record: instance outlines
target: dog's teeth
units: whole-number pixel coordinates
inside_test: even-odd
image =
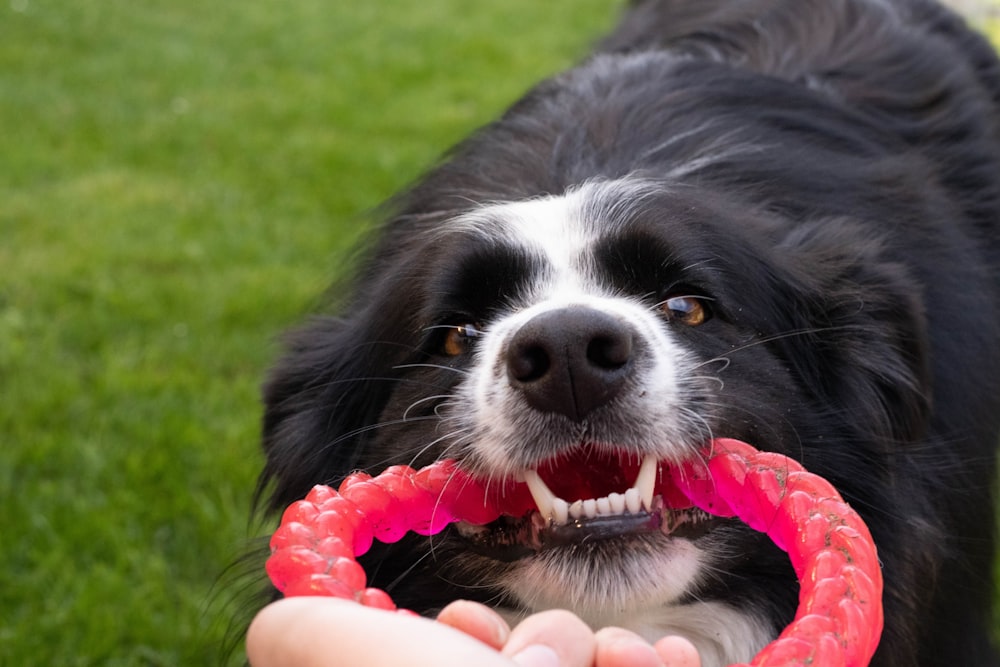
[[[624,499],[627,510],[631,513],[639,513],[642,508],[642,502],[639,490],[633,487],[627,490],[624,495]]]
[[[650,456],[643,460],[634,486],[621,493],[611,493],[605,497],[595,499],[577,500],[572,503],[556,496],[543,481],[536,470],[528,470],[518,473],[517,477],[526,483],[538,509],[541,520],[559,525],[567,523],[571,518],[575,520],[600,516],[612,516],[621,515],[627,512],[635,514],[644,510],[651,511],[653,504],[653,494],[657,473],[658,461]]]
[[[612,514],[624,514],[626,507],[625,495],[618,493],[610,493],[608,498]]]
[[[526,470],[523,474],[525,481],[542,517],[548,520],[553,514],[553,502],[556,498],[535,470]]]
[[[644,508],[649,509],[652,507],[652,502],[654,493],[659,462],[654,456],[648,455],[643,459],[640,469],[633,487],[638,491],[640,500]]]
[[[552,508],[552,520],[557,525],[562,525],[568,522],[569,514],[569,504],[563,499],[557,497],[553,499]]]

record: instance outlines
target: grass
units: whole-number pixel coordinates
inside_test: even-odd
[[[416,176],[446,147],[504,107],[531,82],[574,61],[616,12],[613,0],[574,0],[572,4],[517,0],[471,5],[460,0],[385,3],[172,0],[65,2],[54,0],[8,0],[0,6],[0,433],[0,665],[217,665],[228,619],[239,609],[215,584],[258,529],[249,524],[248,506],[258,468],[258,385],[277,352],[276,335],[312,309],[364,226],[365,211]]]
[[[573,61],[615,10],[607,0],[575,0],[573,14],[535,0],[508,0],[471,11],[461,0],[422,0],[419,11],[401,3],[334,3],[318,0],[201,3],[191,0],[60,2],[53,0],[11,0],[0,5],[0,262],[0,536],[0,665],[205,665],[218,663],[228,617],[238,610],[214,585],[255,531],[248,523],[249,500],[261,462],[258,450],[258,386],[277,350],[276,335],[313,308],[362,227],[364,212],[417,175],[440,151],[502,108],[534,80]]]

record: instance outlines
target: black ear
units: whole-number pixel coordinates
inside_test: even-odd
[[[286,342],[288,352],[272,371],[264,386],[263,446],[267,462],[258,482],[256,497],[258,503],[267,493],[267,508],[276,510],[303,496],[316,483],[334,483],[353,470],[362,440],[354,436],[363,431],[365,425],[374,423],[387,399],[388,385],[373,361],[378,347],[360,325],[348,320],[326,317],[317,319],[288,335]]]
[[[929,345],[921,289],[906,267],[892,259],[893,249],[850,221],[830,220],[797,229],[778,249],[796,277],[790,281],[795,292],[789,302],[794,311],[789,314],[802,335],[787,336],[778,341],[784,357],[811,386],[821,403],[846,412],[839,419],[865,431],[846,435],[864,438],[867,443],[917,441],[927,429],[930,407]]]

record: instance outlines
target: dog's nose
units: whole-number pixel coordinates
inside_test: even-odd
[[[544,312],[531,319],[512,336],[507,351],[507,371],[510,384],[521,391],[529,404],[538,411],[559,413],[578,422],[593,410],[607,403],[618,395],[631,371],[634,341],[634,332],[628,324],[609,314],[584,306],[575,306]]]

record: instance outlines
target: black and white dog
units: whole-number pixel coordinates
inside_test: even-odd
[[[481,531],[458,526],[436,537],[376,546],[363,561],[374,585],[386,588],[400,604],[429,614],[454,598],[473,598],[497,606],[512,618],[554,606],[573,610],[593,626],[622,625],[651,638],[670,632],[689,636],[709,666],[747,660],[791,620],[799,589],[784,553],[738,521],[673,515],[660,531],[633,519],[652,512],[634,475],[640,461],[675,463],[691,457],[712,437],[732,437],[794,457],[835,484],[866,520],[876,539],[886,578],[886,629],[874,665],[1000,665],[993,647],[994,488],[1000,416],[1000,66],[989,45],[949,11],[927,0],[647,0],[633,3],[616,29],[582,65],[538,85],[501,117],[455,148],[444,162],[395,200],[338,314],[317,319],[289,337],[289,350],[266,384],[264,436],[267,464],[260,484],[274,510],[359,468],[376,473],[392,463],[421,466],[447,456],[488,480],[531,478],[543,517],[507,517]],[[540,545],[530,526],[557,537]]]

